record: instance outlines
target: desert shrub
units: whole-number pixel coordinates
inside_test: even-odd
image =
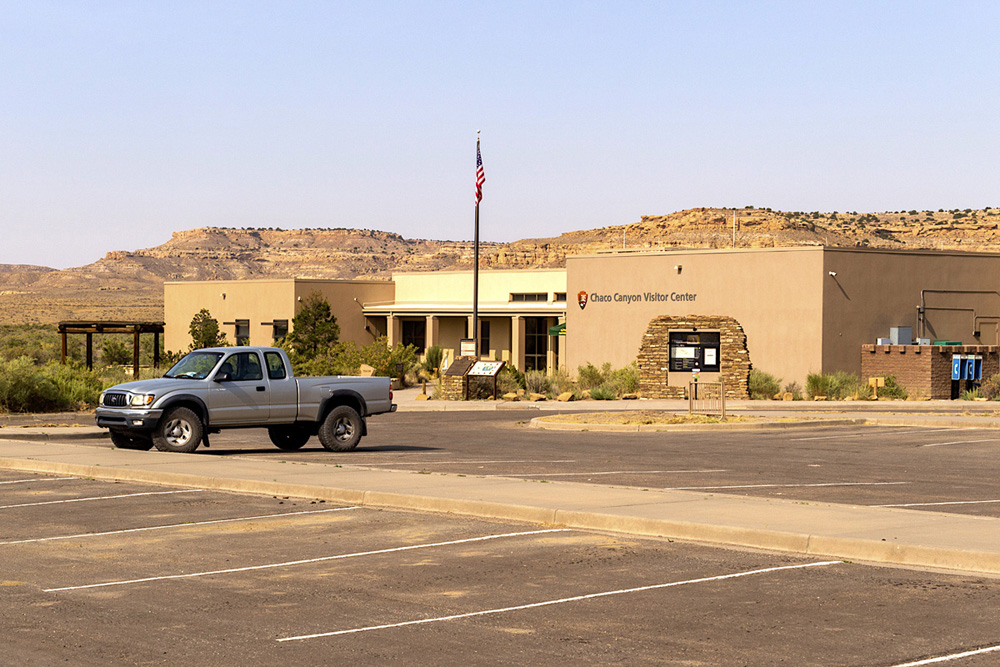
[[[802,400],[802,390],[800,385],[797,382],[793,381],[787,384],[786,384],[783,391],[791,394],[793,400]]]
[[[878,394],[880,398],[906,399],[908,395],[907,389],[897,383],[895,376],[889,376],[885,378],[885,386],[878,389]]]
[[[37,366],[31,357],[24,356],[11,360],[0,360],[0,412],[48,412],[78,409],[96,404],[99,394],[105,385],[97,374],[82,368],[51,362],[43,366]]]
[[[440,370],[443,360],[443,349],[439,346],[435,345],[430,347],[426,350],[425,357],[423,364],[423,369],[427,371],[432,377],[436,375],[440,374]]]
[[[599,369],[589,362],[584,365],[578,367],[577,382],[580,389],[585,390],[591,389],[604,383],[607,378],[607,374],[611,372],[611,367],[610,363],[604,363],[603,369]]]
[[[567,392],[576,392],[577,386],[570,376],[567,370],[563,368],[559,368],[552,373],[549,377],[549,383],[551,391],[555,396]]]
[[[617,398],[617,394],[614,388],[604,385],[600,385],[590,389],[590,397],[595,400],[613,400]]]
[[[413,373],[417,364],[416,348],[411,345],[396,344],[393,348],[389,346],[385,337],[381,337],[366,346],[359,346],[352,341],[343,341],[335,343],[310,359],[291,351],[290,356],[295,374],[305,376],[356,375],[363,363],[373,367],[375,375],[393,377],[406,376]],[[396,370],[400,363],[403,368],[401,373]],[[291,344],[287,344],[286,351],[291,348]]]
[[[525,380],[526,390],[530,393],[534,393],[546,395],[550,392],[549,378],[544,371],[528,371],[525,375]]]
[[[749,376],[749,391],[751,399],[760,400],[764,400],[771,399],[780,392],[781,386],[781,380],[770,374],[756,369],[751,369]]]
[[[964,400],[969,401],[983,398],[983,394],[979,387],[968,389],[961,393],[961,399]]]
[[[1000,372],[989,377],[982,382],[980,388],[983,396],[989,400],[1000,400]]]
[[[105,365],[124,365],[133,362],[133,352],[128,348],[120,337],[109,337],[103,341],[101,349],[101,362]]]
[[[633,362],[627,366],[610,372],[607,376],[606,384],[611,386],[619,396],[638,392],[639,388],[639,372],[637,363]]]
[[[498,393],[501,395],[509,393],[515,393],[520,389],[525,389],[525,375],[519,372],[513,365],[507,364],[500,372],[497,378]]]
[[[810,397],[823,396],[833,400],[842,400],[849,397],[856,397],[863,392],[861,380],[856,375],[843,371],[838,371],[831,374],[811,374],[807,375],[806,391]]]

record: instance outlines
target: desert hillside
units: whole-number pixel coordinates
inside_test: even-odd
[[[96,318],[160,319],[162,315],[162,282],[175,280],[252,279],[279,277],[388,279],[393,271],[427,271],[472,268],[472,243],[413,239],[382,231],[350,229],[307,229],[303,230],[202,228],[177,232],[164,245],[132,252],[112,251],[96,263],[60,271],[40,266],[0,265],[0,323],[48,323],[63,319]],[[864,213],[852,212],[788,212],[749,207],[741,209],[697,208],[662,216],[645,216],[629,224],[569,232],[553,238],[526,239],[506,244],[480,244],[482,268],[564,267],[566,256],[619,249],[669,249],[730,247],[733,242],[733,217],[736,213],[736,247],[815,245],[1000,251],[1000,209]]]

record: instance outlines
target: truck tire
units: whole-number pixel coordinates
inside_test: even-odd
[[[293,426],[273,426],[268,428],[268,434],[271,441],[277,448],[287,451],[292,451],[300,449],[307,443],[311,436],[309,432],[303,429]]]
[[[204,430],[200,419],[197,414],[188,408],[179,407],[168,411],[163,417],[153,432],[152,442],[159,451],[183,453],[193,452],[199,445],[202,439]]]
[[[319,429],[319,438],[323,447],[330,451],[337,452],[349,451],[357,446],[362,436],[363,428],[362,419],[356,410],[348,406],[338,406],[331,411],[324,420]]]
[[[148,451],[153,447],[152,439],[147,435],[137,435],[122,431],[111,429],[110,434],[111,440],[115,448],[124,449]]]

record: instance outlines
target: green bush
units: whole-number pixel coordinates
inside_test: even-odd
[[[781,380],[770,374],[756,369],[751,369],[749,376],[749,391],[751,399],[758,400],[768,400],[772,398],[781,391]]]
[[[423,369],[427,371],[432,376],[440,374],[440,370],[443,360],[443,349],[439,346],[435,345],[430,347],[426,350],[425,357],[423,364]]]
[[[556,395],[568,392],[576,393],[578,387],[569,375],[568,371],[564,368],[559,368],[552,373],[549,377],[549,383],[551,392]]]
[[[614,388],[604,385],[600,385],[590,389],[590,395],[593,400],[613,400],[617,398],[617,394]]]
[[[610,363],[605,363],[602,370],[596,367],[590,362],[578,367],[577,384],[581,390],[589,390],[602,384],[606,381],[607,375],[611,371],[611,367]]]
[[[619,396],[626,394],[630,394],[637,393],[639,389],[639,372],[637,363],[633,362],[627,366],[610,372],[607,376],[606,384],[613,388]]]
[[[133,362],[133,353],[125,344],[120,337],[109,337],[103,341],[101,349],[101,363],[107,366],[112,365],[125,365]]]
[[[878,389],[878,396],[881,398],[885,398],[905,400],[908,396],[908,393],[904,386],[898,384],[894,376],[889,376],[885,378],[885,386]]]
[[[966,390],[962,392],[961,397],[962,401],[963,400],[969,401],[978,399],[983,398],[983,394],[980,388],[972,388]]]
[[[497,377],[498,394],[517,393],[518,390],[526,389],[525,375],[519,372],[516,367],[510,364],[506,364]]]
[[[838,371],[831,374],[811,374],[807,375],[806,391],[810,397],[824,396],[831,400],[843,400],[847,398],[856,398],[866,396],[868,392],[857,375],[843,371]]]
[[[785,385],[784,390],[785,393],[789,393],[792,395],[792,399],[797,401],[802,400],[801,387],[797,382],[793,381]]]
[[[42,366],[37,366],[31,357],[24,356],[11,360],[0,360],[0,412],[50,412],[81,409],[95,404],[105,384],[97,374],[85,369],[51,362]]]

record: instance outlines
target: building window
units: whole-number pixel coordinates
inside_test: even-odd
[[[273,344],[278,345],[284,340],[288,334],[289,326],[288,320],[273,320]]]
[[[567,293],[563,292],[555,292],[554,295],[554,302],[565,302],[566,300]]]
[[[249,345],[250,337],[250,325],[249,320],[235,320],[235,340],[237,346]]]
[[[510,302],[546,302],[548,297],[548,293],[510,293]]]
[[[480,328],[479,351],[480,356],[488,356],[490,349],[490,321],[480,320]]]
[[[547,318],[535,317],[525,317],[525,339],[524,343],[525,357],[525,371],[545,371],[547,367],[548,337],[547,324]]]
[[[401,343],[404,345],[414,345],[418,354],[424,353],[425,345],[426,320],[403,320],[401,323]]]
[[[669,335],[669,346],[670,352],[669,371],[689,371],[696,369],[706,372],[720,372],[720,332],[695,332],[671,331]]]

